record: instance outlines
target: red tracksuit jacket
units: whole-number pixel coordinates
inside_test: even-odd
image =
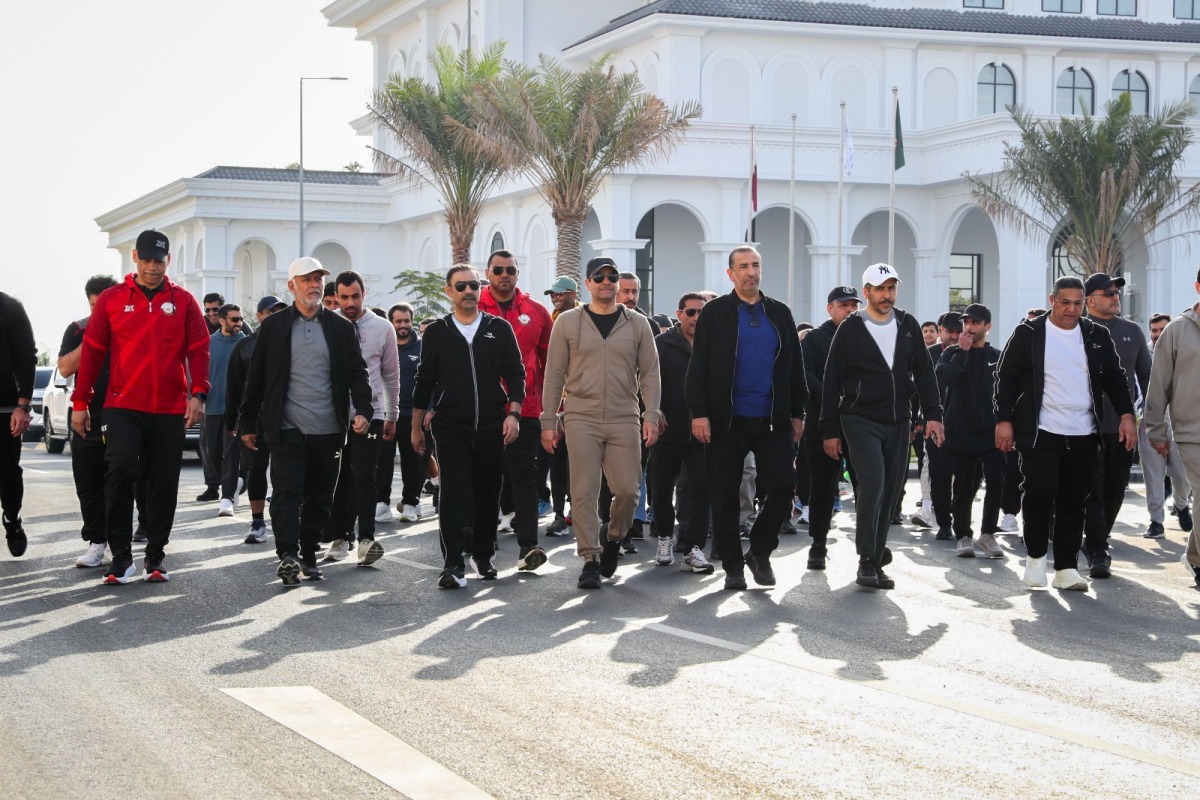
[[[542,392],[552,320],[547,309],[526,293],[517,288],[507,313],[502,312],[498,303],[492,295],[489,286],[484,286],[480,294],[478,306],[480,310],[506,320],[515,332],[526,375],[525,397],[521,411],[522,417],[536,419],[542,415]]]

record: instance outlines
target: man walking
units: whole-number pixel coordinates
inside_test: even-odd
[[[205,322],[210,336],[216,333],[221,329],[219,319],[219,310],[226,303],[223,297],[220,293],[214,292],[210,292],[203,297],[203,306]]]
[[[123,283],[103,291],[95,305],[86,329],[72,402],[72,428],[77,436],[86,438],[93,426],[89,410],[103,364],[108,360],[109,372],[101,429],[106,446],[105,527],[113,559],[102,581],[107,584],[125,584],[136,575],[132,554],[132,524],[135,484],[143,480],[145,495],[144,528],[147,538],[142,577],[153,583],[170,579],[162,561],[174,520],[186,427],[202,420],[209,384],[209,337],[200,308],[193,295],[170,281],[166,275],[171,259],[168,236],[153,229],[139,235],[132,255],[137,270],[127,275]]]
[[[648,319],[615,302],[620,273],[611,258],[601,257],[589,260],[586,271],[592,298],[588,306],[564,312],[553,324],[542,396],[551,400],[542,410],[542,447],[551,454],[561,439],[556,399],[564,396],[562,421],[568,441],[573,522],[578,554],[585,562],[577,585],[582,589],[600,588],[602,577],[611,577],[616,571],[620,542],[632,525],[641,476],[641,443],[652,447],[659,436],[660,377],[657,351]],[[597,506],[602,476],[606,476],[612,495],[606,540],[600,545]],[[639,391],[645,403],[645,412],[639,410]]]
[[[1078,573],[1077,556],[1082,540],[1086,497],[1099,457],[1100,414],[1106,394],[1120,418],[1118,442],[1127,449],[1134,447],[1136,434],[1128,385],[1108,329],[1082,317],[1086,287],[1078,277],[1064,276],[1055,281],[1048,314],[1018,324],[1003,350],[997,372],[995,395],[996,417],[995,444],[1003,452],[1019,449],[1023,476],[1023,535],[1028,555],[1022,580],[1031,587],[1047,586],[1047,557],[1052,519],[1055,575],[1052,586],[1060,589],[1086,591],[1089,583]]]
[[[987,558],[1003,558],[1003,551],[995,540],[1005,479],[1005,456],[995,446],[995,412],[992,404],[995,370],[1001,353],[986,341],[991,328],[991,312],[985,305],[975,303],[968,306],[962,314],[963,330],[957,343],[945,349],[935,368],[937,380],[945,396],[944,423],[946,441],[941,450],[950,463],[953,474],[952,524],[959,557],[974,557],[977,549]],[[975,541],[971,523],[971,509],[979,484],[980,470],[986,481],[980,537]]]
[[[922,506],[919,513],[913,515],[912,522],[921,527],[930,527],[930,518],[937,526],[936,540],[948,540],[952,539],[952,509],[954,462],[953,457],[942,451],[942,446],[928,441],[924,446],[925,456],[921,479],[922,487]],[[936,365],[947,347],[956,345],[963,330],[963,318],[959,312],[948,311],[939,316],[938,323],[939,342],[927,348],[932,365]],[[946,401],[944,385],[939,385],[943,409]]]
[[[24,492],[23,473],[20,463],[22,439],[30,423],[37,361],[37,350],[30,322],[22,302],[0,291],[0,440],[4,441],[0,449],[0,505],[8,549],[15,558],[23,555],[28,544],[21,516]]]
[[[422,423],[427,408],[435,410],[432,426],[441,478],[439,528],[444,567],[437,585],[446,590],[466,587],[464,549],[470,550],[477,573],[482,580],[495,580],[498,574],[493,564],[503,449],[518,439],[526,381],[519,348],[513,328],[504,320],[478,310],[480,282],[475,270],[465,263],[452,266],[446,276],[446,292],[453,306],[452,313],[431,323],[423,337],[421,361],[417,372],[410,432],[411,447],[423,456],[427,447]],[[518,559],[518,570],[533,570],[545,563],[545,553],[535,545]],[[465,542],[463,510],[469,498],[473,502],[472,541]]]
[[[1094,474],[1085,510],[1085,535],[1083,551],[1090,567],[1089,574],[1093,579],[1110,577],[1111,558],[1108,552],[1108,539],[1123,502],[1133,459],[1132,449],[1124,447],[1118,439],[1120,419],[1110,403],[1105,399],[1100,416],[1100,462]],[[1121,290],[1126,280],[1096,272],[1085,281],[1086,308],[1089,319],[1108,329],[1128,383],[1128,394],[1133,399],[1146,396],[1151,367],[1151,358],[1144,334],[1139,325],[1121,317]]]
[[[1139,450],[1143,472],[1147,511],[1150,517],[1150,522],[1144,538],[1156,539],[1164,537],[1165,477],[1170,476],[1172,490],[1172,514],[1177,516],[1181,530],[1191,532],[1193,524],[1190,508],[1192,489],[1172,434],[1168,414],[1166,425],[1167,438],[1169,445],[1166,458],[1150,455],[1155,451],[1147,437],[1145,416],[1141,420],[1139,426]],[[1153,360],[1157,342],[1172,317],[1166,314],[1156,313],[1151,316],[1149,322],[1150,349]]]
[[[364,306],[367,293],[361,274],[345,270],[335,278],[336,296],[342,317],[351,322],[366,366],[372,394],[371,401],[373,412],[365,432],[351,431],[341,452],[340,469],[332,512],[325,533],[332,541],[324,560],[334,562],[346,558],[355,540],[355,523],[357,519],[357,564],[364,567],[375,563],[383,554],[382,546],[375,540],[376,482],[380,448],[395,438],[399,404],[399,369],[394,327]]]
[[[856,545],[859,561],[856,584],[870,588],[894,589],[894,582],[882,569],[891,555],[886,546],[891,517],[907,470],[910,430],[910,397],[915,388],[923,418],[925,436],[935,446],[943,444],[942,409],[933,369],[916,319],[894,305],[900,280],[894,267],[879,262],[865,269],[862,279],[867,309],[850,315],[838,328],[831,345],[824,377],[820,425],[825,453],[831,458],[841,458],[843,436],[857,476],[856,501]]]
[[[329,273],[316,258],[302,256],[288,266],[288,286],[296,302],[264,319],[253,351],[238,420],[243,442],[253,452],[260,438],[270,444],[272,493],[270,513],[280,563],[275,571],[285,587],[297,586],[302,578],[315,582],[325,579],[315,560],[321,532],[329,519],[347,427],[359,435],[365,435],[374,416],[372,388],[353,324],[322,306],[323,280]]]
[[[808,391],[801,350],[790,308],[761,292],[762,262],[757,249],[745,244],[730,251],[727,273],[734,289],[708,303],[699,317],[685,385],[694,438],[706,444],[712,505],[714,541],[726,574],[724,588],[734,590],[746,589],[744,567],[749,567],[757,585],[773,586],[776,582],[769,558],[778,545],[779,530],[791,512],[795,480],[794,463],[796,446],[802,436]],[[738,530],[739,492],[744,461],[748,453],[754,453],[759,486],[766,497],[749,533],[749,549],[743,554]]]
[[[211,388],[205,406],[205,417],[201,430],[200,443],[206,487],[206,492],[198,497],[197,501],[216,500],[219,494],[221,501],[217,516],[224,517],[233,516],[238,499],[241,441],[228,432],[234,427],[232,419],[226,419],[227,370],[233,350],[244,337],[241,307],[235,304],[227,304],[220,307],[218,314],[219,330],[210,336],[210,378]],[[230,416],[236,416],[236,409],[229,409]]]
[[[377,478],[378,492],[376,510],[376,521],[388,521],[391,517],[391,489],[394,478],[395,460],[398,451],[401,467],[401,499],[396,508],[401,522],[412,523],[420,519],[419,502],[428,457],[417,455],[407,439],[412,426],[412,400],[421,352],[421,339],[414,329],[413,307],[406,303],[398,303],[389,308],[388,315],[395,334],[399,371],[399,408],[396,423],[397,434],[392,441],[383,443]]]

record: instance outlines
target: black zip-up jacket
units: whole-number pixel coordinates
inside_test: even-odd
[[[515,333],[507,320],[479,311],[481,319],[473,340],[470,344],[455,325],[451,313],[437,320],[428,327],[421,343],[421,354],[412,401],[413,409],[428,409],[432,398],[438,393],[435,424],[446,424],[472,430],[486,430],[500,427],[503,423],[510,403],[523,403],[525,391],[525,371]]]
[[[1046,326],[1050,315],[1044,314],[1034,319],[1020,322],[1014,330],[1004,348],[996,374],[994,400],[997,423],[1008,422],[1013,424],[1015,442],[1021,446],[1030,446],[1036,442],[1039,418],[1044,396]],[[1085,318],[1079,320],[1087,360],[1092,398],[1092,416],[1098,433],[1102,429],[1098,410],[1103,407],[1103,398],[1106,394],[1118,415],[1133,414],[1133,408],[1127,381],[1108,329]]]
[[[243,434],[257,434],[269,443],[279,441],[291,369],[291,328],[300,312],[292,305],[265,318],[259,328],[243,390],[237,429]],[[366,365],[353,323],[322,307],[318,310],[316,318],[321,326],[329,352],[331,391],[337,424],[343,435],[349,426],[351,401],[357,415],[373,420],[372,392]]]
[[[973,348],[967,351],[956,345],[945,348],[935,368],[938,383],[942,390],[944,401],[945,448],[950,451],[964,453],[982,453],[994,448],[996,419],[992,400],[995,373],[1001,352],[987,342],[982,348]]]
[[[410,337],[409,342],[405,345],[397,345],[398,352],[400,380],[399,417],[412,417],[413,399],[416,383],[416,376],[421,354],[421,338],[414,330]]]
[[[230,356],[227,368],[226,385],[226,410],[236,426],[238,416],[233,412],[240,409],[244,391],[245,383],[258,334],[256,329],[236,343]]]
[[[685,397],[684,386],[693,348],[675,326],[655,337],[655,345],[658,351],[661,386],[660,409],[668,425],[658,440],[673,443],[686,444],[694,441],[691,436],[691,417]]]
[[[685,383],[686,402],[693,418],[708,418],[712,430],[729,430],[733,419],[733,391],[738,338],[738,309],[743,303],[734,290],[705,304],[699,316]],[[790,431],[792,419],[804,419],[805,407],[809,394],[801,351],[792,314],[786,304],[760,293],[765,317],[774,326],[779,339],[779,350],[773,365],[771,426]]]
[[[31,399],[33,395],[37,361],[37,349],[30,321],[21,301],[0,291],[0,407],[14,407],[19,398]],[[1,435],[9,435],[6,430]]]
[[[942,410],[936,377],[916,319],[901,309],[894,308],[897,334],[892,366],[890,370],[866,326],[865,309],[850,314],[838,327],[831,345],[824,376],[820,429],[824,439],[839,438],[842,434],[840,415],[854,414],[882,424],[908,423],[910,419],[910,399],[914,391],[919,395],[923,418],[928,421],[942,421]]]
[[[824,323],[810,331],[801,342],[801,346],[809,394],[807,405],[808,419],[819,420],[821,413],[824,374],[830,348],[838,326],[832,319],[827,319]]]

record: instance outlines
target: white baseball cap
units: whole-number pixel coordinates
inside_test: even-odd
[[[317,259],[310,257],[301,257],[290,263],[288,270],[288,281],[298,277],[310,274],[314,272],[319,272],[326,276],[331,273]]]
[[[862,278],[862,282],[864,286],[881,286],[889,280],[894,278],[899,284],[901,281],[896,269],[885,263],[880,262],[869,266],[864,272]]]

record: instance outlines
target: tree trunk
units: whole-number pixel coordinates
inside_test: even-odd
[[[448,207],[444,215],[449,228],[450,240],[452,255],[452,264],[470,264],[471,248],[476,223],[476,219],[468,219],[467,215],[455,213]]]
[[[567,276],[582,284],[582,276],[580,275],[581,237],[584,220],[576,215],[556,214],[557,247],[556,258],[556,276]]]

